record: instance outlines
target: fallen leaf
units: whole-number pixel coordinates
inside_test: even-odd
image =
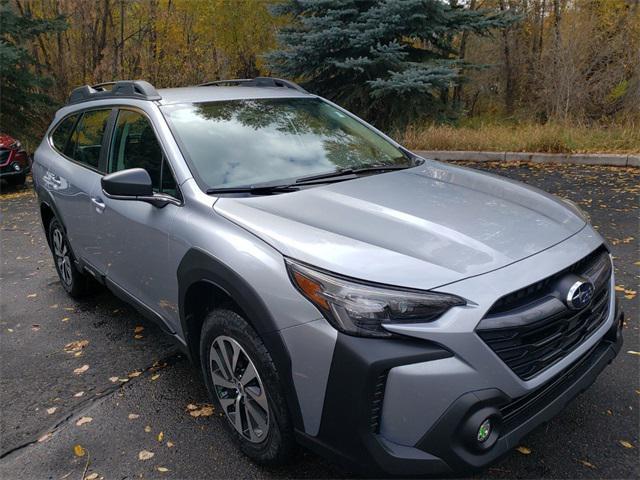
[[[166,445],[169,449],[170,448],[174,447],[174,443],[170,441],[167,441]]]
[[[134,334],[134,339],[138,339],[137,340],[144,338],[143,335],[137,334],[135,336]]]
[[[188,409],[186,410],[194,410],[198,408],[196,405],[192,404],[188,404],[186,408]]]
[[[85,449],[79,444],[76,444],[73,448],[75,456],[81,457],[85,455],[86,453]]]
[[[49,415],[54,414],[57,409],[57,407],[51,407],[46,410]]]
[[[131,420],[139,418],[139,415],[137,414],[131,413],[128,415],[128,419]]]
[[[81,340],[77,341],[74,341],[69,343],[64,346],[64,350],[69,353],[77,352],[80,351],[87,346],[88,346],[89,342],[88,340]]]
[[[82,397],[84,395],[84,391],[81,391],[76,393],[72,396],[77,397],[75,398]]]
[[[146,433],[150,433],[152,429],[151,428],[151,427],[147,425],[148,426],[145,426],[144,430]]]
[[[38,438],[37,442],[40,443],[47,441],[48,439],[52,437],[52,433],[50,432],[48,433],[47,433]]]
[[[69,319],[69,317],[65,317],[60,320],[63,322],[67,322]]]
[[[131,378],[135,378],[141,375],[143,373],[140,371],[134,371],[130,373],[127,375]]]
[[[619,443],[625,448],[629,449],[633,449],[635,447],[629,442],[624,440],[620,440]]]
[[[78,368],[74,369],[74,374],[81,374],[85,372],[89,369],[89,365],[86,364]]]
[[[27,298],[33,298],[37,297],[37,294],[35,293],[31,293],[33,294],[29,294],[28,293]]]
[[[35,325],[32,325],[31,329],[33,330],[31,331],[39,331],[40,327],[41,326],[37,324],[33,324]]]
[[[169,471],[169,469],[165,467],[160,467],[162,466],[158,467],[157,466],[157,470],[160,472],[164,473]]]
[[[204,405],[200,408],[195,410],[190,410],[189,413],[192,417],[199,417],[204,416],[202,417],[211,416],[213,413],[213,407],[210,405]]]
[[[154,455],[154,453],[146,450],[143,450],[139,452],[138,456],[139,460],[144,461],[151,459]]]
[[[92,417],[88,417],[84,416],[86,417],[82,417],[76,422],[76,426],[81,426],[85,424],[89,423],[92,421]]]
[[[628,354],[640,356],[640,352],[635,351],[631,350],[630,350],[626,352],[628,353]]]
[[[96,474],[95,472],[90,474],[85,477],[84,476],[84,480],[96,480],[98,477],[99,476],[97,472]]]
[[[13,329],[9,328],[7,328],[7,330],[9,333],[13,333],[15,331]]]
[[[137,333],[141,333],[144,329],[144,327],[142,326],[136,326],[134,330],[134,333],[139,334]]]
[[[151,379],[153,381],[157,380],[160,376],[160,374],[156,374],[152,376]]]
[[[163,441],[164,435],[162,431],[157,435],[157,439],[160,443],[161,442]]]
[[[580,463],[585,466],[589,468],[596,469],[596,466],[589,462],[584,460],[579,460]]]
[[[518,451],[518,452],[524,455],[528,455],[531,454],[531,449],[528,448],[523,446],[520,446],[515,449]]]
[[[621,285],[616,285],[615,287],[615,291],[621,292],[625,290],[625,287]]]

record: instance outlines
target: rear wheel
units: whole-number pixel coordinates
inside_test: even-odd
[[[64,229],[58,220],[54,217],[49,224],[49,242],[55,263],[55,267],[60,279],[62,285],[69,295],[75,298],[87,294],[91,289],[92,279],[78,270],[75,263]]]
[[[214,402],[229,422],[230,432],[242,451],[252,459],[262,464],[280,464],[290,459],[294,446],[293,432],[287,408],[282,394],[278,375],[270,355],[258,335],[242,317],[233,311],[220,309],[212,311],[205,320],[202,331],[200,349],[202,367],[206,385],[210,395]]]

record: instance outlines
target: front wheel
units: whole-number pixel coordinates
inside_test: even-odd
[[[210,312],[203,324],[200,347],[201,362],[206,385],[210,395],[217,407],[224,413],[229,423],[231,434],[243,452],[258,463],[265,464],[282,464],[290,459],[294,446],[293,431],[277,372],[269,353],[258,335],[242,317],[233,311],[220,309]]]

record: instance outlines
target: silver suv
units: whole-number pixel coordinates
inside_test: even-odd
[[[521,437],[562,410],[571,399],[588,387],[620,350],[622,314],[616,307],[611,256],[602,239],[576,205],[519,183],[485,173],[420,158],[342,108],[282,79],[262,78],[217,82],[195,87],[158,90],[145,81],[124,81],[73,90],[68,105],[60,109],[35,155],[33,174],[44,225],[63,288],[75,298],[97,280],[159,324],[202,369],[210,396],[229,421],[231,434],[248,457],[263,463],[283,462],[299,443],[369,475],[441,474],[485,466],[516,445]]]

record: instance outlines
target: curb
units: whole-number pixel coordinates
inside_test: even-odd
[[[415,150],[415,153],[424,157],[444,161],[474,161],[478,162],[493,161],[523,161],[537,163],[545,163],[591,165],[613,166],[626,167],[640,167],[640,155],[626,154],[562,154],[540,153],[516,152],[459,151],[435,151]]]

